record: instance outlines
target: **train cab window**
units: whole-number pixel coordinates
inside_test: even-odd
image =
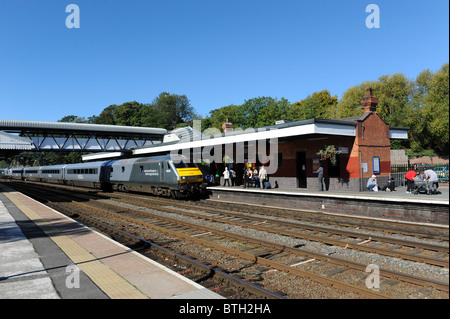
[[[171,163],[167,162],[166,161],[167,167],[166,169],[169,170],[171,169],[170,164]]]
[[[182,161],[181,161],[177,163],[174,163],[174,166],[177,168],[192,168],[197,166],[193,163],[186,163]]]

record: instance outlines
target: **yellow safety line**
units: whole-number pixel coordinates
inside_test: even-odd
[[[49,236],[64,252],[94,283],[112,299],[144,299],[149,298],[143,294],[135,287],[118,274],[104,264],[89,252],[82,247],[68,236],[59,234],[58,230],[49,222],[24,204],[18,199],[7,193],[2,193],[7,197],[31,220]]]

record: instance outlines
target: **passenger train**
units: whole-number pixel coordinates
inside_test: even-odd
[[[141,158],[134,158],[73,164],[5,169],[1,177],[27,181],[35,181],[95,188],[106,190],[131,191],[147,192],[157,195],[178,198],[184,198],[203,193],[206,187],[203,181],[203,174],[199,167],[195,164],[190,163],[181,155],[175,156],[165,155]]]

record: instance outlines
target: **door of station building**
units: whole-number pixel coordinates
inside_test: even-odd
[[[300,188],[307,188],[306,163],[306,152],[298,152],[296,153],[297,173],[297,187]]]

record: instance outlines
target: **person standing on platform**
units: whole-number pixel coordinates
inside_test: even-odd
[[[236,173],[231,167],[230,169],[229,172],[230,170],[231,184],[233,186],[235,186],[236,180]]]
[[[318,189],[319,191],[323,191],[323,173],[324,171],[322,165],[320,165],[318,169],[315,171],[313,171],[313,173],[318,174]]]
[[[267,172],[265,168],[264,169],[264,165],[262,165],[260,170],[259,173],[259,177],[261,185],[261,188],[265,189],[265,184],[267,181]]]
[[[244,181],[244,188],[248,188],[249,186],[249,182],[252,178],[252,172],[250,168],[248,168],[244,170],[244,177],[243,175]]]
[[[257,168],[255,167],[253,171],[253,177],[255,184],[255,186],[253,187],[258,188],[259,186],[259,177]]]
[[[222,186],[226,186],[227,183],[229,187],[230,185],[230,170],[229,172],[228,167],[225,167],[225,171],[223,172],[224,178],[224,185]]]
[[[425,180],[427,183],[428,194],[437,194],[437,188],[439,187],[438,182],[438,177],[435,171],[430,169],[424,171],[425,179]]]
[[[411,193],[412,189],[413,191],[414,183],[414,179],[417,175],[417,172],[414,170],[409,170],[404,176],[406,180],[406,184],[407,188],[406,193]]]

